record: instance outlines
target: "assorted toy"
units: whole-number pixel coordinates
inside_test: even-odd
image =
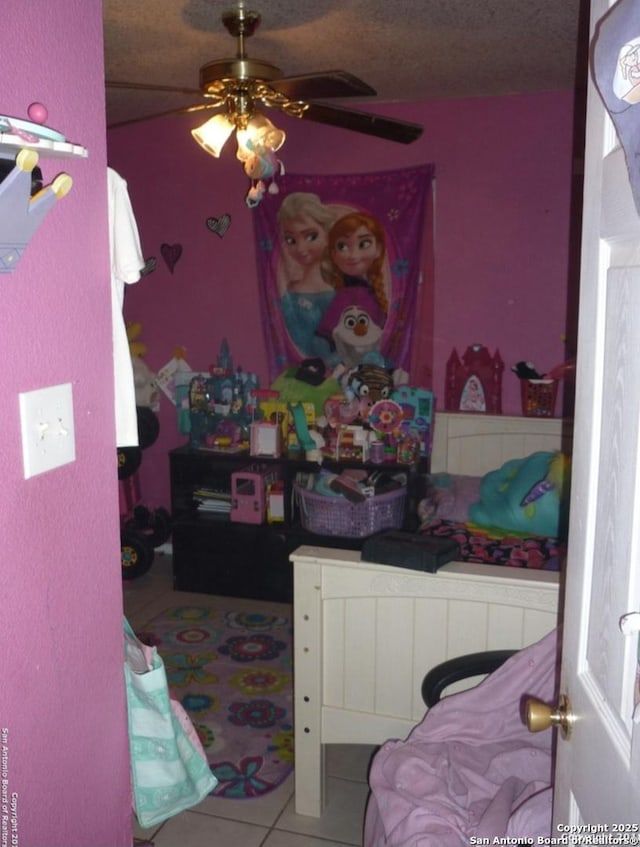
[[[338,475],[323,472],[310,476],[306,483],[296,483],[295,489],[300,508],[302,526],[309,531],[326,536],[336,536],[352,538],[362,538],[389,528],[399,528],[402,524],[406,494],[406,480],[400,475],[387,476],[377,490],[375,482],[363,470],[364,478],[358,479],[352,470]],[[345,492],[349,492],[349,496],[345,498]]]
[[[317,379],[309,380],[308,369],[298,368],[284,380],[278,381],[269,389],[260,389],[256,375],[234,367],[226,339],[215,366],[190,378],[188,393],[191,446],[223,453],[245,451],[255,458],[274,458],[301,454],[320,465],[325,458],[339,461],[413,464],[430,453],[434,405],[432,393],[424,388],[396,384],[397,373],[380,365],[361,362],[342,373],[338,380],[331,376],[314,385]],[[330,394],[322,387],[329,382]]]
[[[245,453],[256,461],[231,473],[230,491],[223,504],[231,522],[256,523],[284,521],[287,508],[282,468],[276,460],[296,458],[317,464],[317,472],[299,471],[293,490],[303,526],[311,531],[358,537],[402,524],[409,469],[430,453],[434,405],[432,393],[424,388],[403,384],[404,374],[366,360],[328,375],[317,359],[297,366],[268,388],[260,388],[256,375],[234,366],[229,347],[224,340],[215,366],[207,372],[193,374],[188,383],[189,435],[191,447],[220,454]],[[322,467],[324,460],[351,465],[337,473]],[[221,510],[218,494],[205,497]],[[359,463],[380,465],[378,469],[352,467]]]
[[[189,381],[188,397],[191,445],[201,449],[206,448],[222,452],[239,452],[248,449],[250,424],[255,403],[254,393],[258,390],[258,379],[256,375],[234,367],[227,340],[223,340],[216,364],[210,366],[208,374],[198,374]]]
[[[230,520],[237,522],[259,524],[263,522],[266,516],[269,491],[279,478],[279,472],[276,465],[254,464],[235,472],[231,476],[231,503]]]

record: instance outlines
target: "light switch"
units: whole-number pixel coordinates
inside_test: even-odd
[[[38,390],[19,394],[24,471],[25,479],[75,461],[75,441],[72,387],[70,382]]]

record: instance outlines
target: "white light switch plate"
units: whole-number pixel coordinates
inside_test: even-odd
[[[75,461],[75,441],[72,388],[71,383],[68,383],[19,394],[24,471],[25,479],[50,470],[62,465]]]

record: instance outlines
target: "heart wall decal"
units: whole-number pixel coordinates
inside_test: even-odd
[[[171,244],[163,243],[161,246],[161,254],[171,273],[173,273],[175,267],[182,254],[182,245],[178,244]]]
[[[207,228],[212,232],[222,238],[229,228],[231,223],[231,214],[226,213],[218,217],[209,217],[206,222]]]

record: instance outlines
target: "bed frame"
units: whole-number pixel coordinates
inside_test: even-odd
[[[426,712],[420,692],[423,675],[438,662],[466,653],[492,649],[518,649],[539,640],[557,624],[560,574],[452,561],[434,574],[363,562],[359,552],[304,546],[292,553],[294,578],[295,812],[316,817],[322,814],[325,792],[324,745],[330,743],[379,744],[389,738],[404,738]],[[467,413],[438,413],[435,427],[431,470],[481,475],[508,460],[539,450],[566,449],[571,436],[561,419],[496,416]],[[477,679],[458,684],[459,688],[477,683]]]

